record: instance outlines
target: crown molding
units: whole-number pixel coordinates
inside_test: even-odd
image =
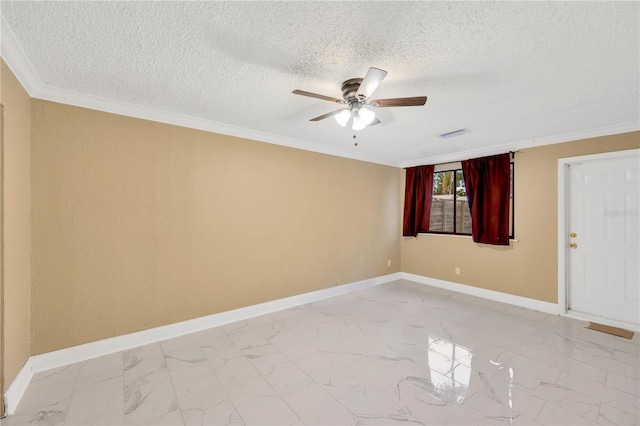
[[[384,159],[352,152],[335,147],[303,140],[227,124],[193,116],[186,115],[143,106],[89,95],[46,85],[42,85],[40,89],[33,96],[34,98],[76,106],[120,115],[158,122],[242,138],[324,154],[391,166],[398,167],[398,164]]]
[[[242,127],[231,125],[197,117],[147,107],[58,88],[43,84],[3,15],[0,15],[1,37],[1,56],[19,81],[31,97],[39,99],[137,118],[242,138],[329,155],[396,167],[400,164],[385,159],[353,152],[335,147]]]
[[[499,145],[435,156],[426,157],[418,159],[401,162],[400,167],[404,168],[427,164],[439,164],[459,161],[479,157],[499,154],[512,151],[517,151],[522,149],[554,144],[604,136],[626,133],[640,130],[640,121],[632,121],[609,126],[602,127],[539,138],[531,139],[513,143]]]
[[[491,155],[533,147],[640,130],[640,122],[636,121],[609,126],[505,144],[399,162],[390,161],[386,159],[354,152],[335,147],[299,139],[222,123],[202,118],[161,110],[58,88],[43,84],[35,69],[18,42],[4,16],[0,14],[1,40],[1,56],[30,96],[34,98],[158,122],[242,138],[329,155],[402,168],[426,164],[438,164]]]
[[[4,15],[0,14],[0,19],[1,57],[27,92],[31,97],[43,87],[42,83],[32,64],[27,57],[24,52],[11,28],[5,19]]]

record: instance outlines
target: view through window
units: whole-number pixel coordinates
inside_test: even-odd
[[[461,169],[442,171],[434,173],[432,196],[432,203],[430,216],[429,233],[434,233],[458,235],[471,235],[471,216],[466,194],[466,190],[463,177],[463,173]],[[510,212],[509,216],[510,220],[510,237],[514,238],[514,166],[511,162],[510,199],[509,204]]]

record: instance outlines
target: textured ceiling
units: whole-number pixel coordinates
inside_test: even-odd
[[[389,2],[1,2],[2,14],[41,82],[48,86],[237,126],[253,131],[324,145],[389,164],[401,164],[524,141],[639,122],[639,2],[521,2],[511,3]],[[296,88],[339,98],[342,80],[363,76],[371,65],[388,71],[388,75],[373,97],[380,98],[426,95],[429,99],[425,107],[376,109],[382,124],[359,132],[339,127],[333,119],[310,123],[309,119],[337,108],[333,103],[290,94]],[[462,128],[468,132],[452,139],[438,138],[439,134]]]

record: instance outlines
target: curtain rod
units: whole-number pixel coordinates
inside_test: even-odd
[[[437,166],[441,165],[453,163],[464,161],[465,160],[455,160],[453,161],[449,161],[442,163],[436,163],[432,165]],[[505,152],[509,154],[510,154],[511,159],[514,159],[516,153],[521,153],[519,152],[521,151],[517,150],[515,151],[511,151]],[[500,154],[491,154],[493,155],[483,156],[485,157],[489,157],[497,155],[502,155]],[[471,159],[482,158],[484,157],[471,157],[473,158],[468,158]]]
[[[454,163],[460,162],[465,160],[460,159],[462,160],[454,160],[441,163],[437,163],[431,164],[429,165],[437,166]],[[520,150],[516,150],[514,151],[507,151],[506,153],[510,154],[511,159],[514,159],[516,153],[520,153]],[[403,169],[411,168],[412,167],[417,167],[421,165],[414,165],[416,166],[404,167]],[[493,155],[484,156],[487,157],[498,155],[501,155],[499,154],[491,154]],[[481,158],[483,157],[473,157],[471,158],[467,158],[470,159]],[[420,164],[423,165],[427,165],[425,164]]]

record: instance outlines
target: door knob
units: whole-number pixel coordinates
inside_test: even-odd
[[[569,246],[573,249],[575,249],[579,246],[575,243],[570,243]]]
[[[578,235],[574,232],[572,232],[568,235],[572,238],[576,238],[577,236]]]

